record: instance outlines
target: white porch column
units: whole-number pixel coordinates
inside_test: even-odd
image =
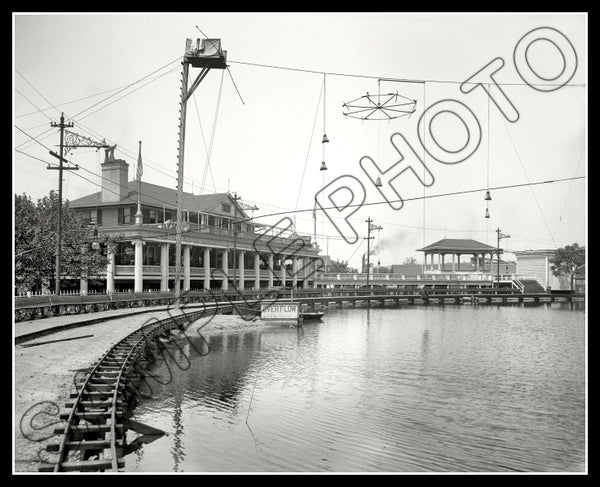
[[[106,291],[109,293],[113,293],[115,288],[114,285],[115,260],[113,251],[109,248],[107,251],[107,258],[106,281]]]
[[[255,275],[254,280],[254,289],[259,291],[260,287],[260,255],[257,251],[254,255],[254,271]]]
[[[228,252],[226,249],[222,251],[222,270],[224,275],[222,281],[222,285],[221,289],[224,290],[228,290]]]
[[[297,277],[298,269],[298,259],[295,255],[293,258],[293,270],[292,287],[297,288],[298,281]]]
[[[203,259],[204,263],[204,289],[209,291],[210,287],[210,253],[211,249],[209,248],[205,248],[204,251],[204,255]]]
[[[164,242],[161,246],[161,292],[168,292],[169,272],[169,250],[170,244]]]
[[[81,279],[80,280],[80,294],[83,295],[87,294],[88,290],[88,280],[85,278]]]
[[[441,271],[444,272],[445,268],[444,270],[445,261],[444,263],[445,258],[445,254],[441,254]]]
[[[245,251],[239,251],[238,256],[239,254],[238,261],[238,269],[237,271],[239,276],[237,285],[238,289],[244,289],[245,285],[244,283],[245,277]]]
[[[309,270],[307,264],[307,257],[302,257],[301,262],[302,262],[303,272],[303,286],[301,286],[305,289],[308,288],[308,280]]]
[[[186,244],[183,248],[183,252],[184,278],[183,291],[190,291],[190,246]]]
[[[475,272],[479,272],[479,255],[477,252],[475,255],[474,253],[475,261]]]
[[[268,283],[268,288],[272,288],[273,287],[274,275],[274,259],[273,254],[269,254],[268,257],[268,276],[269,274]]]
[[[143,292],[143,244],[142,240],[136,240],[132,242],[134,244],[135,248],[134,273],[134,292]]]
[[[285,260],[285,256],[282,255],[280,260],[281,266],[280,270],[281,276],[281,286],[284,287],[286,286],[286,270],[284,264]]]
[[[455,255],[456,254],[452,253],[452,272],[454,273],[456,269],[455,268]]]

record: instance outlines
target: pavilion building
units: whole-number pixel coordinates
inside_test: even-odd
[[[316,269],[321,267],[318,246],[307,236],[301,236],[289,230],[254,223],[241,204],[229,193],[196,195],[184,192],[182,198],[183,216],[181,242],[181,278],[183,291],[198,289],[265,288],[315,285]],[[175,263],[176,213],[177,190],[144,182],[128,181],[128,164],[123,160],[109,157],[108,153],[101,167],[102,175],[101,191],[71,201],[69,207],[86,222],[97,229],[99,236],[105,235],[117,241],[116,248],[108,253],[109,260],[105,274],[94,281],[105,282],[106,292],[129,290],[137,291],[167,291],[174,288],[176,273]],[[135,217],[138,202],[138,187],[142,187],[139,196],[141,204],[142,221],[137,223]],[[80,280],[81,292],[88,292],[88,280]]]
[[[455,273],[468,272],[495,273],[494,264],[494,254],[498,260],[504,250],[470,239],[448,239],[446,238],[416,250],[424,252],[424,265],[423,272],[426,274],[448,272]],[[469,256],[469,262],[461,262],[464,256]]]

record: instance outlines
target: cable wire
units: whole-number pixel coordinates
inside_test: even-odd
[[[543,220],[549,234],[555,246],[556,246],[553,234],[548,224],[543,210],[539,202],[534,190],[532,186],[530,185],[531,192],[537,205]],[[528,183],[530,180],[524,165],[522,161],[519,153],[506,124],[503,117],[502,119],[503,123],[510,140],[518,159],[522,169]]]

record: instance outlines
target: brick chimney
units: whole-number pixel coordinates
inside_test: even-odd
[[[101,202],[118,202],[127,197],[129,192],[128,185],[128,165],[123,159],[114,159],[114,150],[116,146],[110,148],[105,150],[105,160],[101,165],[102,179]]]

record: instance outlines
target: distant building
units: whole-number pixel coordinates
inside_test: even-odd
[[[553,290],[570,290],[570,279],[564,276],[558,277],[553,274],[551,270],[551,259],[556,255],[556,250],[552,249],[542,249],[538,250],[513,251],[517,258],[517,274],[535,278],[545,289],[549,288]],[[585,287],[584,279],[579,278],[574,281],[574,289],[581,289]]]
[[[423,272],[423,265],[419,264],[401,264],[397,265],[395,264],[391,266],[391,273],[396,274],[408,276],[412,276],[421,275]]]
[[[433,273],[450,272],[454,273],[467,272],[472,272],[493,273],[497,270],[492,266],[493,256],[501,254],[504,250],[470,239],[443,239],[417,250],[424,252],[424,273]],[[469,257],[469,262],[464,262],[464,256]]]

